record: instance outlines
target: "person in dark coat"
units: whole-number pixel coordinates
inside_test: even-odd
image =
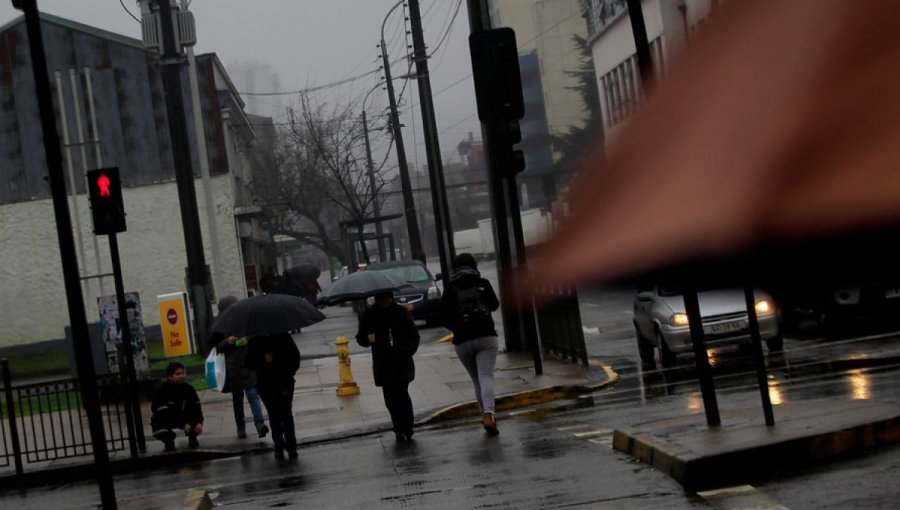
[[[420,337],[410,312],[404,307],[394,302],[392,293],[376,294],[374,305],[366,310],[361,317],[356,338],[359,345],[372,348],[374,383],[382,388],[385,404],[390,414],[397,441],[409,441],[413,434],[413,409],[407,386],[415,378],[415,368],[413,357],[418,348]]]
[[[291,335],[286,332],[276,334],[254,337],[250,339],[245,362],[246,367],[255,370],[257,379],[257,390],[268,412],[274,444],[276,459],[283,460],[286,450],[291,460],[298,457],[297,445],[292,408],[295,381],[294,376],[300,365],[300,353]]]
[[[244,397],[245,393],[254,418],[254,422],[258,437],[263,438],[268,434],[269,428],[265,423],[260,398],[256,388],[257,381],[255,372],[245,367],[248,341],[243,337],[227,336],[214,332],[209,343],[216,346],[217,351],[224,354],[226,364],[225,379],[222,393],[231,393],[238,438],[242,439],[247,437],[246,431],[244,405]],[[217,306],[220,314],[231,305],[238,301],[234,296],[226,296],[220,299]]]
[[[491,313],[499,308],[499,301],[490,283],[480,275],[477,269],[477,262],[471,254],[462,253],[455,256],[449,281],[445,286],[441,304],[441,324],[454,333],[453,343],[459,359],[467,371],[474,386],[476,398],[482,413],[482,425],[489,435],[494,436],[499,433],[496,423],[495,409],[494,374],[498,348],[498,337]]]
[[[176,437],[175,429],[184,431],[188,438],[190,447],[196,449],[199,445],[197,436],[203,432],[203,416],[200,402],[196,390],[189,384],[185,383],[185,372],[184,365],[178,362],[170,362],[166,370],[167,380],[160,386],[152,401],[151,408],[151,425],[153,432],[153,436],[164,443],[165,451],[175,451],[174,441]]]

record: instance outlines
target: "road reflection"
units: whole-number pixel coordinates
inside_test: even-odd
[[[869,399],[871,396],[871,391],[872,385],[870,375],[861,369],[853,369],[848,371],[848,379],[851,389],[851,397],[854,399]]]

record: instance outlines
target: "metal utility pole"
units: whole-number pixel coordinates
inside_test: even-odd
[[[395,139],[404,205],[404,209],[407,226],[411,256],[424,264],[426,259],[417,222],[415,205],[410,182],[408,167],[397,108],[384,35],[385,24],[391,13],[406,0],[402,0],[391,8],[385,17],[381,29],[381,44],[380,44],[391,113],[391,125]]]
[[[210,302],[209,284],[206,273],[206,267],[190,151],[182,87],[181,70],[186,64],[186,59],[178,49],[172,15],[172,7],[169,0],[156,0],[160,16],[163,47],[161,63],[173,155],[188,265],[189,294],[193,303],[197,335],[197,343],[203,353],[207,352],[206,342],[208,338],[212,313]]]
[[[103,509],[116,509],[117,505],[103,423],[101,415],[98,390],[90,343],[90,338],[85,311],[66,192],[59,135],[57,131],[38,10],[36,0],[13,0],[12,5],[24,12],[31,56],[49,180],[54,209],[67,302],[77,367],[81,382],[81,397],[88,420],[94,458],[94,472],[98,483]]]
[[[452,228],[450,218],[440,152],[427,59],[427,55],[418,0],[408,0],[410,24],[412,35],[420,104],[423,122],[423,132],[426,144],[426,152],[436,228],[437,241],[442,274],[449,279],[450,271],[450,263],[455,253]]]

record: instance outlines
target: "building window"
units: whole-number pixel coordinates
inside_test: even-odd
[[[607,73],[599,78],[605,112],[605,127],[612,127],[623,121],[635,112],[643,97],[636,55],[632,55]],[[661,77],[665,68],[664,56],[661,37],[652,41],[650,45],[651,56],[657,77]]]

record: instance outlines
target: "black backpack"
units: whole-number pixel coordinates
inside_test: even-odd
[[[456,287],[458,307],[459,312],[462,322],[471,324],[483,322],[491,318],[491,312],[486,304],[480,288],[476,285],[468,288],[462,288]]]

